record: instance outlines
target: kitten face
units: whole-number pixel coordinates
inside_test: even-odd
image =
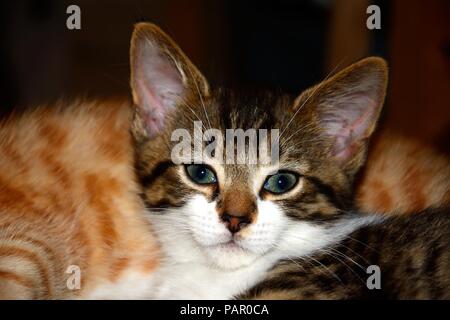
[[[352,180],[364,160],[367,139],[372,132],[383,101],[386,82],[386,68],[382,59],[372,58],[354,65],[296,98],[265,93],[261,95],[241,94],[223,89],[210,89],[205,79],[172,41],[154,25],[142,24],[137,27],[133,38],[131,54],[133,94],[137,108],[133,131],[136,143],[137,167],[143,188],[143,197],[151,213],[156,232],[168,241],[173,240],[187,251],[197,252],[206,263],[225,269],[236,269],[248,265],[269,254],[275,254],[280,258],[300,256],[320,247],[334,236],[329,229],[350,208]],[[249,164],[228,163],[219,157],[205,157],[193,144],[191,150],[194,160],[196,155],[203,160],[197,163],[174,161],[172,151],[176,144],[171,137],[175,129],[185,129],[195,137],[194,121],[200,121],[205,129],[214,128],[225,135],[227,129],[279,129],[279,161],[276,166],[259,162]],[[211,142],[200,141],[204,148]],[[249,140],[246,140],[246,150],[250,150]]]
[[[211,262],[218,267],[232,269],[247,265],[276,247],[290,220],[287,216],[283,206],[283,199],[292,198],[296,195],[300,195],[304,185],[303,180],[300,176],[291,189],[278,195],[272,194],[264,188],[268,178],[277,172],[269,165],[225,164],[221,161],[214,161],[210,159],[206,159],[201,165],[190,164],[178,165],[172,173],[178,176],[175,184],[184,191],[176,193],[181,204],[180,209],[171,209],[169,214],[183,218],[178,220],[189,233]],[[259,129],[258,125],[268,128],[266,123],[253,121],[254,118],[242,111],[225,120],[222,114],[230,107],[223,108],[226,100],[216,95],[216,99],[208,99],[204,101],[211,126],[218,129],[224,133],[227,128],[241,128],[245,130],[249,128]],[[204,184],[199,184],[189,172],[193,168],[197,170],[206,170],[214,176],[214,183]],[[299,161],[293,161],[289,163],[285,157],[288,153],[283,151],[282,164],[284,172],[298,173],[300,169],[304,169]],[[189,125],[190,121],[186,119],[185,127],[191,129]],[[272,117],[271,122],[276,124],[279,120]],[[272,100],[270,105],[276,105],[278,101]],[[267,113],[265,117],[260,117],[269,119],[272,115]],[[153,192],[148,189],[147,195],[152,196]],[[149,200],[149,206],[158,204]]]
[[[342,213],[336,208],[345,209],[347,197],[350,191],[350,181],[343,169],[330,160],[323,151],[327,146],[326,141],[317,136],[313,127],[301,122],[295,122],[281,135],[279,171],[268,165],[253,165],[225,164],[221,161],[206,159],[201,165],[189,164],[174,165],[171,160],[171,150],[176,142],[170,140],[170,129],[157,139],[144,143],[138,153],[146,156],[147,161],[141,163],[143,180],[148,182],[144,191],[147,206],[160,216],[151,218],[166,229],[171,226],[174,237],[180,237],[180,241],[185,241],[184,237],[191,238],[212,265],[226,269],[233,269],[249,265],[257,259],[276,250],[289,256],[292,249],[313,248],[315,237],[324,236],[327,222],[332,222]],[[276,116],[278,111],[287,110],[289,100],[285,97],[278,98],[260,97],[248,109],[240,97],[230,97],[234,93],[222,91],[203,101],[211,126],[223,132],[228,128],[257,129],[285,128],[290,115]],[[264,188],[266,182],[277,173],[295,174],[296,181],[292,188],[277,195]],[[201,185],[192,179],[187,169],[190,165],[209,170],[214,176],[215,183]],[[180,106],[175,127],[187,128],[193,134],[193,122],[188,111]],[[208,124],[200,103],[192,109]],[[234,222],[235,229],[229,227],[234,224],[226,216],[238,217]],[[256,111],[259,116],[255,118],[252,113]]]

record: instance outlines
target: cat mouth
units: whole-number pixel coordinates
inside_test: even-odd
[[[221,269],[229,270],[233,269],[237,269],[242,267],[251,264],[257,257],[252,251],[246,248],[240,243],[234,239],[224,241],[205,247],[205,253],[209,258],[212,263]]]
[[[241,248],[234,240],[230,240],[230,241],[223,243],[219,244],[219,246],[230,247],[237,247]]]
[[[240,245],[233,239],[231,239],[231,240],[219,243],[212,246],[214,247],[222,249],[231,250],[233,250],[248,251]]]

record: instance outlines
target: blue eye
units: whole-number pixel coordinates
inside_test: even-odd
[[[285,172],[283,173],[276,174],[268,177],[265,182],[263,188],[267,191],[271,193],[277,194],[281,194],[286,192],[292,189],[296,184],[298,180],[298,176],[292,173]]]
[[[217,179],[213,171],[206,166],[204,165],[187,165],[186,167],[186,171],[189,177],[195,182],[199,184],[212,184],[217,182]]]

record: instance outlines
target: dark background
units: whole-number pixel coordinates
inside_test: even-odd
[[[96,97],[129,95],[129,75],[128,52],[133,23],[146,20],[156,23],[169,33],[213,84],[245,87],[276,88],[296,94],[318,81],[329,73],[368,55],[380,55],[388,60],[391,67],[390,88],[383,120],[384,128],[400,131],[406,135],[429,141],[445,152],[450,152],[450,0],[415,1],[324,0],[239,1],[229,0],[157,0],[99,1],[20,0],[0,2],[0,115],[5,115],[14,110],[51,102],[61,97],[72,97],[80,95]],[[381,6],[382,30],[367,30],[366,25],[366,7],[372,3]],[[76,3],[81,9],[81,30],[67,30],[66,25],[66,7]]]

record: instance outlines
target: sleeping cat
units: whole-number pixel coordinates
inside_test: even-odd
[[[127,102],[105,101],[101,103],[76,102],[69,106],[43,107],[20,116],[14,116],[0,124],[0,299],[135,298],[142,297],[142,292],[147,293],[155,280],[153,275],[159,264],[159,248],[143,215],[144,207],[138,195],[138,189],[132,165],[134,156],[129,131],[131,110]]]
[[[403,136],[390,130],[385,132],[378,136],[370,144],[367,163],[362,171],[362,175],[356,185],[356,207],[365,212],[374,212],[386,214],[411,213],[421,212],[427,208],[435,206],[450,206],[450,160],[430,147],[426,143]]]
[[[155,26],[140,23],[136,28],[132,43],[131,56],[133,97],[138,109],[133,128],[136,146],[137,166],[150,221],[166,256],[160,272],[172,275],[156,289],[158,298],[214,299],[245,298],[288,298],[315,297],[334,298],[365,297],[365,280],[361,291],[359,269],[357,283],[343,266],[353,271],[361,253],[382,268],[383,286],[388,283],[393,292],[382,292],[385,297],[437,297],[447,297],[450,291],[449,276],[449,219],[447,214],[430,212],[412,218],[402,217],[387,219],[381,216],[360,214],[353,210],[353,182],[365,159],[368,140],[373,131],[383,103],[387,82],[387,65],[381,58],[367,58],[349,67],[295,98],[267,93],[251,96],[224,89],[211,89],[206,80],[170,39]],[[228,129],[279,129],[279,161],[271,164],[249,163],[250,156],[238,154],[246,163],[231,163],[224,159],[223,138],[195,138],[195,121],[200,122],[205,132],[212,128],[225,135]],[[177,129],[189,131],[194,138],[190,141],[188,154],[172,152],[179,141],[179,136],[172,135]],[[384,255],[373,258],[364,247],[372,247]],[[209,154],[201,151],[214,143],[216,153]],[[416,290],[408,289],[407,281],[416,281]],[[233,140],[226,147],[238,147],[238,139]],[[334,260],[326,256],[315,256],[328,251]],[[436,252],[432,257],[424,256],[423,252]],[[308,287],[303,291],[303,274]],[[250,154],[251,146],[249,138],[246,149]],[[409,272],[410,276],[401,276],[401,272]],[[430,264],[430,268],[420,268],[424,264]],[[352,241],[363,246],[358,249]]]
[[[360,237],[363,230],[401,230],[408,224],[417,242],[427,245],[425,249],[449,248],[444,238],[448,233],[448,216],[430,213],[424,218],[385,221],[383,217],[358,214],[352,212],[352,186],[355,175],[364,162],[368,139],[374,128],[384,98],[386,83],[386,64],[381,58],[369,58],[357,63],[295,98],[270,94],[246,97],[224,89],[211,89],[205,79],[169,37],[153,24],[138,24],[133,35],[131,50],[131,80],[134,104],[106,101],[99,103],[72,103],[70,107],[45,108],[6,120],[0,127],[0,298],[234,298],[254,287],[245,297],[301,298],[302,287],[297,276],[295,290],[284,293],[270,283],[288,265],[289,270],[303,267],[295,260],[314,255],[341,242],[344,246],[350,234]],[[187,162],[177,165],[178,155],[172,152],[177,141],[171,138],[175,129],[194,130],[194,121],[199,121],[205,129],[279,129],[279,162],[270,164],[227,164],[211,154],[198,163]],[[447,277],[448,250],[440,250],[435,264],[444,265],[443,278]],[[426,221],[435,221],[428,235],[421,231]],[[320,292],[310,289],[304,296],[319,297]],[[214,138],[199,142],[207,147],[215,142]],[[440,273],[427,274],[430,279],[440,280]],[[388,254],[396,254],[400,248],[387,248]],[[328,298],[331,291],[324,288],[323,296]],[[77,288],[77,269],[80,282]],[[448,293],[448,286],[440,291]]]

